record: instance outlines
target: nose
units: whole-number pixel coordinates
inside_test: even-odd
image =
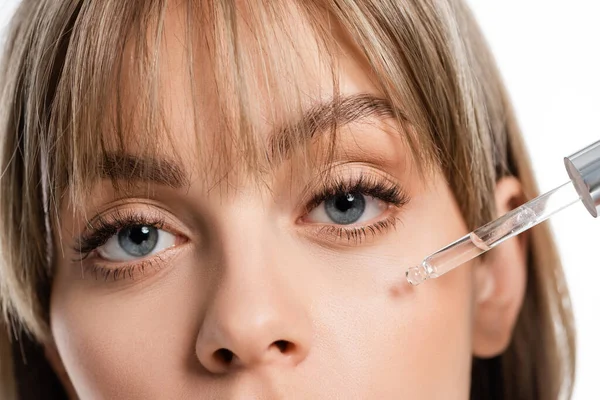
[[[263,253],[271,251],[272,246],[264,246],[264,250],[255,249],[241,252],[239,247],[226,257],[227,261],[222,267],[223,274],[207,309],[198,334],[196,345],[196,356],[204,368],[212,373],[221,374],[236,370],[251,368],[266,365],[274,365],[280,368],[293,367],[301,363],[309,353],[312,333],[307,304],[302,298],[302,292],[295,290],[299,286],[293,275],[286,278],[282,267],[283,261],[277,262],[271,257],[265,257]]]

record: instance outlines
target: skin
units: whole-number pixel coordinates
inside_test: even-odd
[[[148,183],[126,199],[118,199],[108,181],[97,182],[85,211],[89,217],[124,209],[164,216],[169,225],[162,229],[178,238],[174,246],[162,250],[154,265],[130,279],[97,280],[73,261],[72,240],[84,226],[85,218],[66,203],[61,211],[63,240],[51,298],[51,328],[54,342],[47,346],[48,357],[73,397],[89,399],[211,398],[317,398],[362,399],[369,398],[468,399],[472,356],[497,356],[507,345],[524,295],[526,236],[509,240],[484,257],[414,289],[404,281],[404,271],[424,257],[468,232],[451,190],[439,172],[420,175],[394,121],[375,118],[341,127],[334,162],[343,166],[322,165],[343,180],[360,173],[385,179],[402,188],[411,200],[400,208],[367,198],[375,214],[359,225],[363,226],[391,217],[399,218],[396,226],[355,244],[318,231],[318,227],[336,225],[317,213],[302,210],[317,179],[293,180],[291,160],[267,174],[268,188],[240,174],[231,177],[235,190],[209,190],[198,172],[206,168],[207,154],[191,151],[196,135],[201,134],[208,144],[214,139],[216,123],[211,116],[211,88],[206,89],[199,114],[204,128],[199,134],[188,122],[193,111],[187,98],[183,50],[178,40],[183,31],[179,10],[168,11],[161,69],[169,72],[161,83],[167,123],[175,131],[174,148],[188,169],[190,186],[178,189],[152,184],[151,196],[146,196]],[[295,31],[307,69],[296,78],[310,103],[331,93],[331,76],[319,67],[319,52],[300,24]],[[344,37],[340,37],[339,70],[341,94],[380,94],[364,62]],[[504,213],[520,203],[521,191],[518,180],[504,177],[496,186],[497,214]],[[124,263],[103,260],[97,255],[86,261],[115,269]],[[271,105],[264,91],[257,103],[261,110]],[[223,361],[221,348],[230,351],[231,362]],[[271,123],[260,128],[266,142]],[[326,139],[311,144],[317,150]]]

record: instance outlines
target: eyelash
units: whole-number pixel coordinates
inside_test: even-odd
[[[155,268],[156,270],[160,270],[164,261],[160,255],[157,255],[152,258],[140,261],[135,264],[126,265],[122,267],[114,268],[108,268],[98,264],[83,267],[88,269],[90,274],[97,280],[99,275],[106,281],[110,280],[117,281],[124,278],[130,278],[132,281],[137,273],[143,275],[146,270],[151,267]]]
[[[410,201],[409,196],[397,185],[386,179],[366,174],[361,174],[356,177],[350,178],[337,176],[325,178],[321,185],[321,189],[314,194],[304,207],[304,211],[308,213],[318,206],[323,201],[340,193],[359,193],[378,199],[399,209]],[[160,214],[149,216],[135,210],[128,209],[115,211],[109,217],[101,215],[88,224],[87,231],[75,240],[74,250],[80,257],[72,261],[81,262],[89,257],[92,252],[103,245],[122,229],[133,226],[145,225],[158,229],[163,229],[167,223]],[[399,219],[395,216],[388,216],[388,218],[366,226],[351,226],[325,225],[318,227],[317,235],[333,236],[335,240],[344,239],[357,245],[369,236],[374,236],[394,227]],[[105,267],[99,264],[88,265],[82,262],[82,267],[88,270],[96,280],[100,276],[106,281],[110,279],[117,280],[128,277],[133,279],[136,274],[143,274],[150,266],[158,270],[164,261],[160,253],[149,258],[121,267]]]
[[[408,202],[408,195],[402,191],[400,187],[388,180],[363,173],[355,177],[348,178],[337,176],[326,176],[322,184],[323,189],[315,194],[307,204],[306,209],[308,213],[323,201],[340,193],[358,192],[362,194],[374,197],[391,204],[400,207]]]
[[[88,231],[75,240],[74,250],[80,257],[71,261],[76,262],[81,262],[89,257],[92,252],[103,245],[123,228],[139,225],[151,226],[157,229],[163,229],[166,224],[164,217],[157,215],[149,217],[134,210],[126,209],[128,210],[118,210],[109,217],[101,215],[88,225]],[[87,265],[82,263],[82,267],[88,270],[97,280],[99,275],[106,281],[110,279],[117,280],[127,277],[133,279],[134,275],[138,273],[143,274],[146,269],[153,267],[156,269],[160,269],[162,259],[160,253],[151,258],[145,259],[135,263],[116,268],[108,268],[98,264]]]
[[[410,199],[408,195],[401,187],[386,179],[367,174],[361,173],[360,175],[349,179],[345,177],[337,176],[326,177],[322,185],[323,189],[313,196],[307,204],[305,208],[305,212],[310,212],[322,202],[329,198],[341,193],[360,193],[383,201],[399,209],[408,203]],[[375,236],[386,231],[391,228],[395,228],[396,224],[400,219],[395,216],[389,216],[388,218],[365,226],[356,226],[324,225],[318,228],[318,236],[324,234],[330,236],[334,236],[335,240],[344,239],[357,245],[370,236]]]
[[[151,226],[158,229],[162,229],[165,225],[165,219],[160,216],[149,217],[134,210],[126,209],[128,210],[118,210],[109,217],[102,215],[88,224],[88,232],[84,234],[76,240],[75,250],[78,254],[83,255],[80,260],[87,258],[92,251],[105,244],[108,240],[122,229],[132,226],[139,225]]]

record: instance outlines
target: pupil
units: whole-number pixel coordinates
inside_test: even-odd
[[[341,211],[343,212],[347,212],[353,205],[354,197],[351,193],[349,193],[337,197],[335,203],[336,208]]]
[[[132,229],[131,231],[130,238],[134,243],[139,245],[140,244],[148,239],[150,229],[146,226],[141,226],[143,227],[137,227]]]

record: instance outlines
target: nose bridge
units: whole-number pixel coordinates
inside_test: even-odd
[[[266,215],[256,210],[257,206],[248,206],[245,211],[239,210],[231,219],[232,223],[223,229],[220,241],[220,250],[222,262],[221,268],[229,278],[228,282],[233,285],[238,284],[238,279],[244,280],[248,275],[256,278],[260,274],[272,269],[277,257],[276,243],[277,237],[275,224],[270,221]]]
[[[293,287],[292,274],[286,273],[286,268],[295,268],[285,257],[285,241],[282,236],[268,219],[246,215],[224,231],[221,243],[220,279],[199,331],[196,351],[201,362],[211,372],[225,372],[233,367],[249,367],[267,363],[274,363],[294,365],[302,361],[308,352],[311,338],[311,329],[307,306]]]

